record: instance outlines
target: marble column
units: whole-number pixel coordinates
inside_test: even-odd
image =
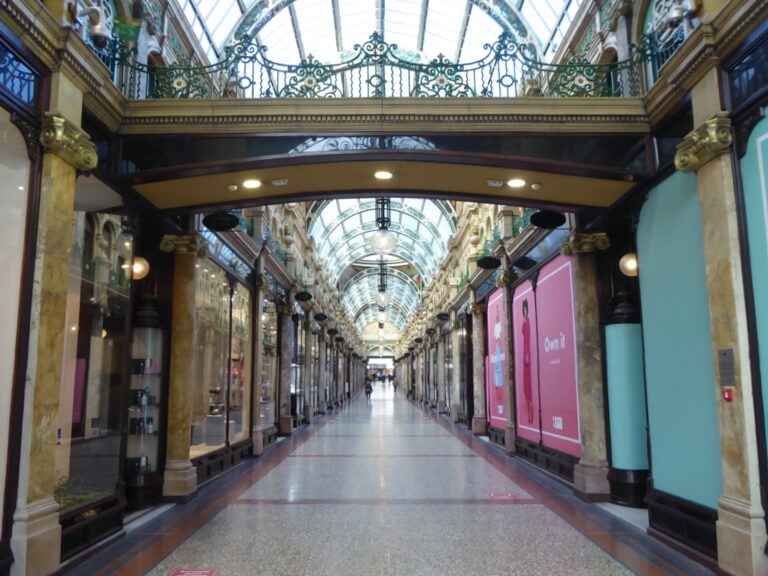
[[[485,372],[485,340],[486,336],[485,327],[486,305],[474,303],[470,307],[473,323],[472,345],[473,349],[473,371],[474,413],[472,419],[472,433],[479,435],[487,435]]]
[[[506,270],[496,278],[496,286],[503,289],[505,317],[503,328],[505,332],[506,349],[504,353],[507,360],[505,364],[506,368],[505,405],[507,409],[507,419],[505,431],[505,450],[511,454],[515,452],[516,426],[516,415],[514,403],[514,362],[512,317],[511,313],[513,304],[513,292],[511,288],[513,277],[509,269],[509,263],[505,262]]]
[[[253,454],[257,456],[263,454],[265,442],[261,417],[261,407],[264,354],[263,345],[263,325],[262,312],[267,289],[262,275],[263,269],[263,263],[260,258],[256,263],[254,277],[254,284],[255,288],[253,300],[252,317],[255,321],[252,355],[254,359],[253,372],[253,387],[251,397],[251,435],[253,447]]]
[[[76,171],[93,169],[98,162],[94,145],[78,125],[80,119],[78,110],[73,122],[59,114],[45,114],[40,139],[45,151],[42,163],[39,215],[36,243],[35,266],[29,341],[29,355],[26,374],[18,495],[14,514],[11,545],[15,560],[11,568],[11,575],[34,574],[49,574],[58,568],[60,559],[61,529],[59,522],[59,504],[54,500],[55,481],[55,450],[62,368],[67,290],[74,205]],[[65,94],[52,94],[52,106],[56,105],[57,97],[65,98]]]
[[[280,331],[280,352],[279,397],[278,434],[282,436],[291,436],[293,428],[290,400],[291,400],[291,365],[293,345],[293,321],[291,315],[292,311],[289,306],[280,306],[278,310]],[[292,295],[288,300],[292,300]]]
[[[326,364],[327,360],[327,348],[325,331],[322,327],[319,339],[319,359],[320,367],[318,375],[318,385],[319,389],[318,394],[318,412],[323,414],[327,411],[328,403],[327,392],[326,388],[327,376]]]
[[[738,238],[747,232],[739,227],[734,180],[734,167],[731,153],[731,123],[726,113],[721,111],[719,80],[715,69],[692,90],[695,125],[699,126],[679,145],[675,160],[676,167],[682,171],[696,171],[701,211],[713,353],[716,364],[717,389],[712,391],[718,398],[723,493],[718,503],[717,537],[718,561],[721,568],[728,573],[744,575],[768,574],[768,558],[763,551],[767,535],[760,493],[755,414],[741,251]],[[733,384],[733,398],[730,402],[723,399],[722,386]],[[731,360],[720,362],[721,356]]]
[[[563,252],[572,255],[575,327],[576,331],[576,351],[578,374],[577,380],[581,439],[581,456],[574,469],[574,489],[579,496],[591,500],[608,500],[610,488],[607,476],[609,470],[606,435],[606,425],[604,399],[605,394],[602,364],[602,342],[598,294],[598,280],[595,249],[606,249],[610,243],[604,234],[588,234],[574,233],[564,245]]]
[[[185,235],[165,235],[161,241],[160,250],[174,253],[174,265],[171,346],[168,400],[167,452],[163,486],[164,498],[171,501],[185,501],[194,496],[197,490],[197,473],[190,460],[190,451],[192,415],[192,388],[189,384],[196,379],[195,364],[189,360],[195,356],[195,315],[196,301],[195,294],[198,259],[206,257],[207,250],[205,241],[195,234]]]
[[[438,331],[437,339],[437,368],[436,372],[437,394],[437,407],[438,413],[445,413],[447,410],[446,379],[445,362],[445,342]]]
[[[460,367],[460,336],[457,327],[457,313],[454,311],[451,316],[451,323],[452,353],[453,373],[451,385],[452,387],[452,403],[450,412],[452,422],[458,422],[460,417],[461,405],[460,378],[461,380]]]
[[[314,408],[312,404],[312,388],[316,380],[316,376],[313,372],[312,343],[312,331],[311,327],[312,309],[310,308],[307,312],[306,328],[304,332],[304,364],[302,373],[304,381],[304,418],[306,423],[311,423],[314,413]]]

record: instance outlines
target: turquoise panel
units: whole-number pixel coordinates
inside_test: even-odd
[[[637,235],[642,305],[648,413],[651,447],[652,475],[656,489],[715,509],[722,490],[719,429],[717,410],[718,393],[715,380],[700,211],[695,174],[677,172],[652,190],[641,212]]]
[[[749,140],[747,151],[741,163],[746,210],[754,293],[760,367],[764,405],[768,400],[768,119],[763,119],[755,128]],[[766,421],[766,430],[768,434],[768,410],[763,410]]]
[[[611,444],[611,467],[624,470],[648,470],[648,460],[646,428],[647,424],[642,349],[642,330],[640,324],[616,324],[605,327],[607,379]]]

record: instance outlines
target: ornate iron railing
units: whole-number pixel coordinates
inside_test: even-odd
[[[226,98],[443,97],[509,97],[532,96],[582,97],[640,96],[645,92],[646,63],[657,61],[660,53],[651,39],[633,48],[629,60],[607,64],[592,64],[585,60],[575,59],[566,64],[552,64],[538,61],[529,47],[503,35],[495,42],[484,46],[487,52],[483,58],[469,63],[454,63],[440,55],[428,63],[415,62],[411,54],[403,52],[374,32],[366,43],[357,46],[340,63],[324,64],[311,56],[297,64],[285,64],[268,59],[268,48],[247,37],[226,49],[223,59],[216,64],[201,67],[185,66],[154,67],[135,61],[135,51],[116,44],[113,48],[120,68],[115,75],[115,82],[128,99],[167,98]]]
[[[11,51],[0,45],[0,90],[4,91],[10,96],[25,106],[29,106],[33,105],[37,96],[38,84],[38,78],[37,74],[14,55]]]

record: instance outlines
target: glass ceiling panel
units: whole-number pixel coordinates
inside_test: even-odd
[[[551,60],[557,50],[562,39],[567,32],[583,0],[520,0],[519,9],[529,28],[536,36],[542,48],[542,53],[545,60]]]
[[[357,260],[375,253],[370,244],[371,237],[378,227],[375,221],[375,199],[339,199],[325,202],[320,209],[315,211],[309,232],[316,242],[319,257],[325,264],[332,281],[336,282],[342,271]],[[398,245],[393,255],[412,264],[427,283],[445,256],[448,242],[455,232],[455,219],[449,204],[431,200],[409,199],[391,199],[391,231],[398,235]]]
[[[299,46],[303,46],[305,56],[311,54],[323,62],[338,62],[341,53],[353,50],[355,44],[363,44],[374,31],[382,33],[385,40],[424,62],[442,53],[447,58],[465,62],[476,60],[482,53],[482,45],[494,41],[504,28],[526,42],[530,37],[520,25],[520,13],[543,46],[552,52],[552,40],[559,27],[570,23],[571,18],[562,18],[564,13],[573,14],[583,0],[498,0],[492,3],[484,0],[313,0],[179,0],[182,10],[213,62],[223,54],[223,45],[245,34],[258,37],[261,43],[269,48],[269,58],[284,63],[298,63]],[[298,25],[294,27],[290,17],[294,13]],[[383,16],[376,11],[379,5],[383,6]]]

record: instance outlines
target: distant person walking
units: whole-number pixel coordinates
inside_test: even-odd
[[[367,403],[369,403],[371,399],[372,389],[373,391],[372,384],[368,379],[365,384],[365,389],[366,399]]]

